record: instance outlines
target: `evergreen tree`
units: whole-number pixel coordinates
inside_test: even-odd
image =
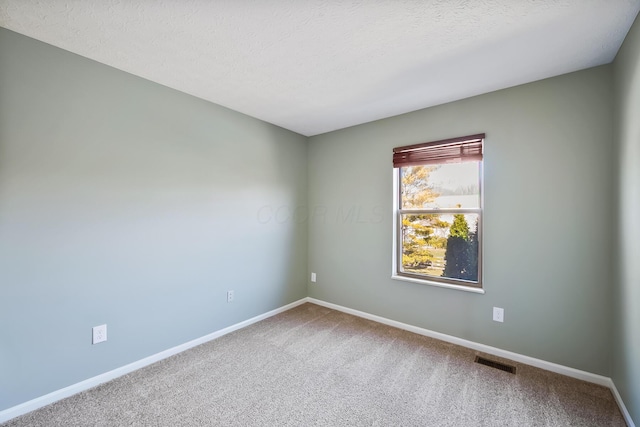
[[[469,262],[468,267],[465,272],[463,279],[474,281],[478,281],[478,219],[476,219],[474,231],[469,233],[468,248],[468,258]]]
[[[447,240],[447,245],[445,253],[445,266],[443,276],[458,279],[467,279],[471,274],[472,263],[470,259],[471,253],[470,248],[469,227],[464,214],[455,214],[454,219],[449,231],[449,236]]]
[[[450,236],[459,237],[465,240],[468,240],[469,234],[469,227],[464,214],[454,214],[454,219],[451,225],[449,234]]]

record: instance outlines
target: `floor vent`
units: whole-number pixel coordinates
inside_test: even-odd
[[[484,365],[497,369],[510,373],[515,374],[516,372],[516,367],[505,364],[487,359],[479,356],[475,356],[475,362]]]

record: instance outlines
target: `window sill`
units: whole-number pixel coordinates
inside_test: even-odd
[[[480,294],[484,294],[485,293],[484,289],[458,285],[443,283],[421,279],[397,275],[393,275],[390,277],[394,280],[397,280],[410,282],[420,284],[439,287]]]

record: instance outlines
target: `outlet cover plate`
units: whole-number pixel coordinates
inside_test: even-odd
[[[104,324],[92,328],[92,344],[96,344],[107,341],[107,326],[108,325]]]
[[[230,303],[234,301],[234,292],[233,290],[229,290],[228,292],[227,290],[227,302]]]
[[[493,307],[493,320],[497,322],[504,322],[504,309],[502,308],[497,307]]]

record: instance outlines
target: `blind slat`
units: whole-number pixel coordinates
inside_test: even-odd
[[[482,160],[483,154],[483,141],[486,134],[476,134],[476,135],[418,144],[394,148],[393,161],[393,168],[426,164],[434,164],[451,163],[465,161],[475,161]]]

